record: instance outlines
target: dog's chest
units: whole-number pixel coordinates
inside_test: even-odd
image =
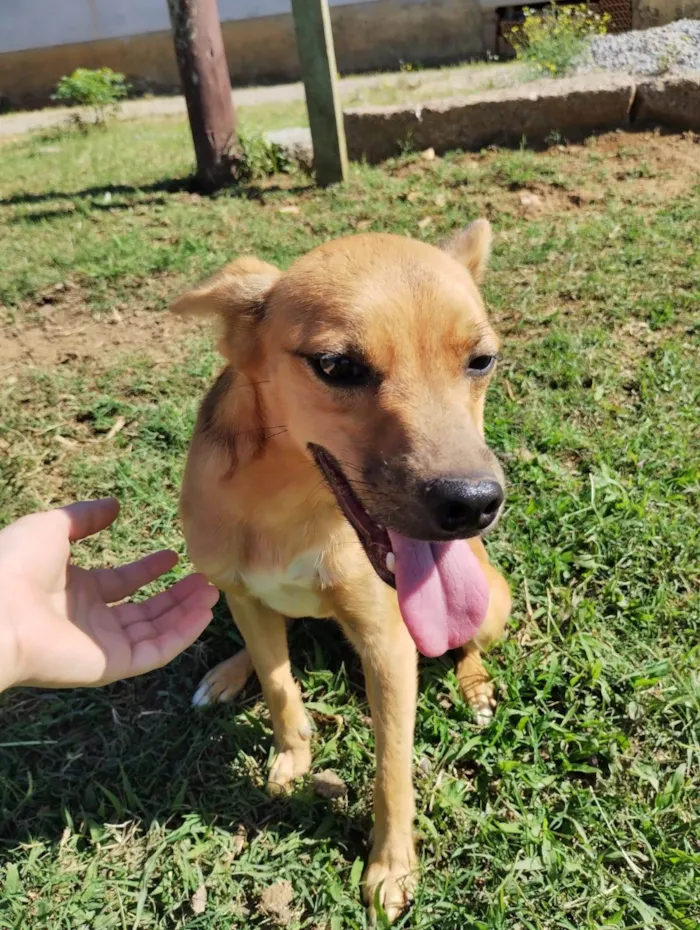
[[[252,594],[271,608],[290,618],[312,617],[323,618],[328,616],[328,602],[321,589],[331,583],[329,572],[324,565],[321,549],[306,550],[293,559],[286,567],[249,570],[242,574],[242,580]]]

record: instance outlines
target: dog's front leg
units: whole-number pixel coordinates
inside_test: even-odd
[[[375,734],[377,765],[374,794],[375,823],[372,848],[363,881],[364,893],[372,918],[376,919],[377,903],[381,904],[390,920],[395,919],[411,899],[416,880],[416,857],[413,837],[414,801],[412,778],[412,756],[417,694],[417,653],[395,604],[390,605],[371,621],[346,618],[340,619],[346,634],[361,655]]]
[[[293,781],[307,773],[311,765],[310,739],[312,734],[311,722],[304,708],[299,688],[292,675],[288,650],[286,618],[255,599],[226,596],[234,619],[244,639],[252,662],[261,684],[272,722],[277,753],[269,772],[268,788],[271,793],[276,794],[290,789]]]

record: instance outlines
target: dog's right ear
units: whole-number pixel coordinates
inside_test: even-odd
[[[482,283],[488,263],[491,248],[492,236],[491,226],[487,220],[482,218],[474,221],[445,244],[443,248],[469,271],[478,286]]]
[[[265,314],[265,306],[268,295],[282,273],[274,266],[252,257],[243,257],[232,262],[203,284],[179,297],[170,306],[171,312],[183,316],[218,316],[224,326],[220,349],[222,354],[238,368],[250,361],[257,343],[257,332]]]

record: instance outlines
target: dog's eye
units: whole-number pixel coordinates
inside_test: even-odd
[[[367,385],[372,380],[372,371],[368,366],[348,356],[331,354],[322,354],[317,356],[312,356],[308,360],[313,372],[322,380],[337,387],[359,387]]]
[[[468,372],[477,376],[486,374],[494,367],[496,360],[496,356],[490,355],[479,355],[469,360],[467,367]]]

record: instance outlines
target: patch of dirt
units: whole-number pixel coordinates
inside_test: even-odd
[[[601,157],[601,167],[608,176],[598,185],[577,186],[573,189],[566,189],[540,181],[509,195],[509,207],[522,215],[535,217],[579,209],[596,208],[606,201],[611,193],[627,202],[635,202],[641,198],[649,202],[657,203],[675,199],[697,183],[700,154],[700,136],[690,133],[674,136],[652,132],[629,134],[614,132],[591,139],[588,144],[552,147],[546,154],[555,157],[565,156],[571,163],[572,174],[578,170],[577,162],[588,162],[593,152]]]
[[[575,152],[597,153],[605,158],[600,164],[605,167],[621,193],[642,193],[660,201],[677,197],[697,183],[700,154],[700,135],[690,132],[678,134],[666,134],[656,131],[633,133],[613,132],[592,139],[587,145],[571,146],[569,150]]]
[[[598,160],[602,177],[598,185],[591,182],[568,189],[537,178],[521,189],[511,190],[490,185],[487,192],[474,190],[474,204],[486,215],[497,221],[505,213],[535,217],[597,208],[611,196],[657,204],[679,196],[697,182],[700,157],[700,136],[691,132],[670,136],[655,132],[611,132],[575,145],[554,145],[537,157],[561,161],[572,176],[590,176],[592,159]],[[188,338],[200,324],[181,320],[166,313],[129,307],[113,309],[110,315],[97,320],[89,307],[85,291],[78,285],[68,282],[55,285],[37,299],[30,315],[0,328],[0,373],[13,374],[26,366],[49,368],[92,359],[100,363],[117,355],[137,352],[153,360],[154,365],[170,364],[183,354]],[[416,235],[420,236],[445,205],[464,195],[460,184],[455,190],[445,189],[426,200],[416,193]],[[433,172],[439,162],[421,159],[390,172],[400,177]],[[471,164],[477,172],[499,153],[488,151],[463,156],[465,165]],[[277,201],[269,205],[276,212],[286,207]],[[313,198],[310,188],[306,197]],[[412,195],[404,196],[413,203]]]
[[[200,324],[174,317],[166,311],[114,310],[107,316],[97,320],[83,301],[79,288],[59,284],[43,297],[41,305],[31,321],[23,320],[0,327],[0,371],[16,371],[27,366],[47,369],[82,361],[98,359],[112,360],[116,354],[136,353],[151,359],[155,365],[170,363],[184,351],[186,339]]]
[[[284,927],[289,925],[295,916],[292,907],[294,896],[294,892],[292,884],[289,880],[281,880],[264,889],[260,895],[259,906],[264,915],[268,916],[279,926]]]
[[[443,194],[449,204],[462,197],[465,184],[469,185],[471,202],[486,217],[496,223],[505,214],[533,219],[558,214],[600,209],[613,197],[624,202],[654,205],[677,198],[697,183],[700,157],[700,135],[689,132],[677,135],[648,132],[613,132],[593,137],[582,143],[553,145],[537,154],[539,165],[551,163],[555,169],[550,182],[534,171],[532,180],[513,184],[490,177],[490,163],[503,157],[503,150],[487,149],[477,153],[465,153],[459,164],[474,170],[474,176],[444,187]],[[386,168],[396,178],[427,178],[435,170],[441,170],[439,157],[433,163],[422,158]],[[417,236],[421,235],[420,221],[422,212],[443,205],[429,202],[418,189],[400,197],[416,204]],[[576,183],[576,177],[587,180]]]

